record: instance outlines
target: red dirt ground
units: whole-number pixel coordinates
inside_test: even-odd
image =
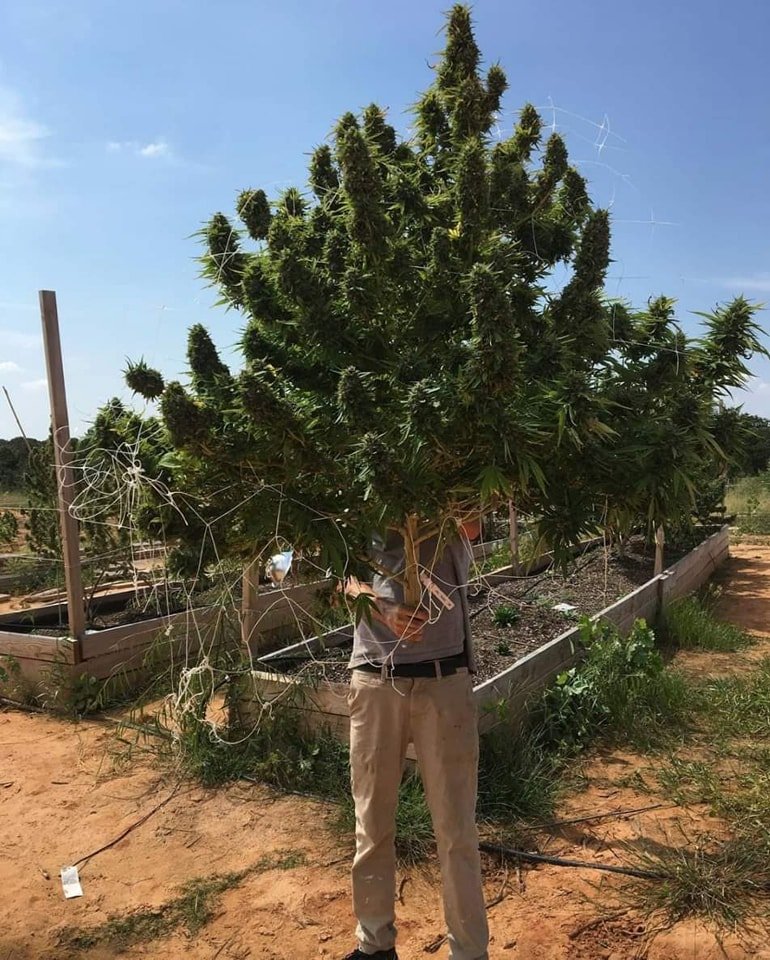
[[[74,725],[52,717],[0,711],[0,960],[104,960],[114,957],[174,960],[297,960],[341,957],[352,945],[348,881],[349,841],[336,835],[328,824],[333,812],[326,805],[302,798],[280,796],[247,783],[213,790],[163,780],[150,758],[137,752],[119,760],[113,729],[95,721]],[[624,879],[583,869],[544,867],[505,872],[488,860],[485,878],[488,899],[504,898],[490,910],[492,960],[725,960],[770,960],[770,949],[763,940],[720,934],[690,920],[659,931],[631,911],[600,921],[599,907],[619,913],[610,903]],[[112,915],[164,903],[189,879],[241,869],[268,855],[302,853],[307,865],[254,874],[220,897],[213,919],[192,938],[179,929],[167,937],[117,952],[113,946],[72,953],[58,943],[60,931],[69,926],[92,927]],[[682,654],[681,666],[699,673],[747,669],[770,649],[770,545],[743,544],[736,547],[724,573],[723,615],[767,639],[743,655]],[[721,831],[719,821],[672,806],[621,819],[556,828],[541,844],[550,854],[622,864],[616,843],[645,837],[663,844],[681,844],[681,829]],[[630,786],[630,774],[649,770],[654,761],[617,750],[594,756],[584,769],[585,780],[560,805],[559,818],[645,806],[657,799]],[[445,945],[433,954],[424,950],[443,930],[436,865],[407,871],[399,913],[401,960],[447,956]],[[113,847],[91,858],[80,870],[84,897],[67,901],[62,896],[58,870],[107,843],[171,795],[171,799]]]

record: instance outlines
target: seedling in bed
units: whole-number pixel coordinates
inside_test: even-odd
[[[520,612],[518,608],[514,606],[505,604],[501,604],[494,610],[493,618],[495,625],[499,627],[511,627],[517,622],[520,616]]]
[[[502,640],[498,642],[495,649],[497,653],[502,656],[510,656],[513,650],[507,640]]]

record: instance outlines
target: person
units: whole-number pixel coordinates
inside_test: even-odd
[[[426,589],[419,608],[404,605],[402,588],[394,578],[404,567],[403,540],[394,532],[374,543],[373,555],[379,571],[370,586],[351,578],[345,592],[354,598],[363,592],[371,596],[371,616],[362,619],[355,628],[349,693],[351,787],[355,806],[356,850],[352,870],[352,891],[358,946],[343,960],[397,960],[395,913],[396,888],[395,817],[408,744],[413,742],[434,830],[441,871],[450,960],[487,960],[488,933],[475,814],[479,748],[477,716],[472,689],[473,660],[466,590],[471,556],[470,541],[479,535],[479,523],[461,525],[456,536],[441,544],[435,537],[420,544],[419,564],[437,590]]]

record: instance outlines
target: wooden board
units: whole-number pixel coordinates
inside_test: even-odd
[[[473,559],[477,560],[484,559],[498,550],[504,548],[509,542],[507,538],[492,541],[482,542],[471,546]]]
[[[67,663],[74,663],[75,659],[74,652],[75,641],[69,638],[54,638],[36,635],[27,635],[9,631],[0,630],[0,657],[7,656],[31,660],[50,661],[61,661]]]
[[[193,633],[202,630],[207,633],[212,625],[221,622],[226,615],[226,609],[220,606],[194,609],[87,633],[82,642],[82,656],[87,660],[114,652],[121,647],[127,650],[133,646],[142,645],[148,642],[147,637],[171,628],[185,627]],[[270,633],[296,624],[298,619],[309,617],[307,607],[316,602],[318,592],[330,582],[326,580],[312,584],[300,585],[259,595],[256,609],[260,612],[259,630],[264,633]]]

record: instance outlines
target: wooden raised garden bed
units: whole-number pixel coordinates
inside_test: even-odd
[[[700,588],[729,555],[729,528],[724,526],[657,576],[652,575],[652,557],[629,550],[625,557],[609,556],[594,542],[584,546],[571,574],[564,577],[554,571],[531,571],[528,577],[516,578],[504,570],[469,584],[469,602],[478,668],[474,695],[478,705],[481,730],[491,727],[500,713],[493,708],[505,701],[508,716],[514,721],[523,714],[529,699],[577,661],[580,655],[575,617],[580,612],[611,622],[626,634],[638,618],[654,624],[665,605]],[[347,668],[352,632],[349,625],[260,657],[260,667],[246,679],[234,708],[241,723],[249,721],[265,703],[279,698],[296,705],[308,727],[329,729],[345,741],[348,737]],[[517,607],[521,618],[509,628],[494,626],[492,611],[498,603]],[[560,601],[577,608],[564,614],[552,609]]]
[[[74,677],[84,674],[103,680],[118,674],[139,670],[151,648],[155,662],[190,657],[214,637],[225,621],[237,622],[237,610],[220,605],[194,607],[164,615],[138,618],[133,621],[86,631],[80,641],[69,637],[59,625],[66,624],[66,604],[53,603],[0,614],[0,658],[11,657],[17,663],[22,677],[33,684],[45,678],[54,666]],[[328,586],[329,580],[265,590],[258,595],[256,605],[260,637],[272,644],[298,635],[303,627],[312,621],[319,593]],[[96,600],[97,610],[108,621],[110,612],[147,593],[147,588],[114,593]]]
[[[84,673],[103,681],[119,673],[129,673],[140,669],[150,649],[156,663],[195,655],[199,649],[209,643],[225,620],[237,618],[236,609],[226,610],[220,605],[195,607],[159,616],[136,617],[132,622],[109,624],[113,612],[150,594],[152,587],[113,590],[108,596],[96,596],[91,606],[107,622],[103,628],[87,630],[79,642],[66,634],[67,607],[64,601],[41,603],[0,614],[0,665],[3,657],[11,657],[17,662],[22,678],[33,684],[44,678],[54,666],[74,677]],[[257,597],[254,613],[258,623],[258,636],[251,646],[252,657],[311,628],[319,593],[329,587],[330,581],[323,580],[314,583],[264,589]],[[474,558],[482,560],[508,541],[500,540],[474,545]],[[148,556],[157,552],[148,548]]]

